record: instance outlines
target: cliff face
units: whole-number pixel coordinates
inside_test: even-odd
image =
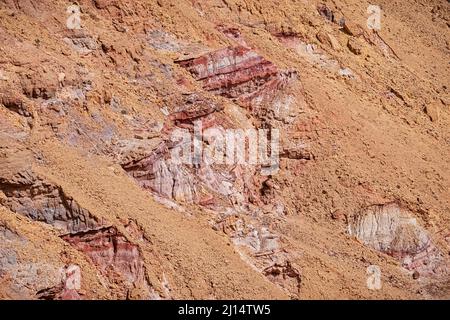
[[[377,8],[365,1],[305,1],[192,0],[162,1],[80,0],[76,6],[64,1],[0,0],[0,299],[166,299],[189,298],[235,299],[297,299],[450,298],[450,97],[449,92],[450,4],[443,0],[380,1]],[[372,288],[367,282],[374,268],[380,272],[381,288]],[[379,22],[375,30],[369,22]]]

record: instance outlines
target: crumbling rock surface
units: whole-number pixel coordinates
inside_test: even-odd
[[[251,214],[240,214],[226,213],[222,214],[214,224],[213,229],[221,231],[229,236],[236,247],[243,260],[260,272],[269,280],[284,289],[290,295],[295,298],[299,297],[301,282],[301,277],[299,267],[292,264],[293,255],[286,250],[280,240],[281,236],[271,231],[271,220],[263,217],[261,213],[254,212]]]
[[[393,2],[383,1],[380,31],[369,30],[367,3],[355,0],[315,1],[205,1],[175,0],[153,1],[100,0],[80,2],[81,29],[68,30],[69,4],[61,0],[0,1],[0,269],[0,298],[38,299],[117,298],[193,298],[410,299],[449,298],[448,250],[449,211],[448,124],[449,119],[448,64],[448,4],[443,0]],[[179,164],[173,154],[191,143],[173,137],[174,132],[193,133],[201,121],[204,134],[199,143],[204,148],[214,145],[214,139],[206,134],[210,130],[279,129],[281,143],[276,174],[268,164],[210,163],[206,160]],[[367,263],[379,266],[382,271],[382,290],[367,290]],[[75,264],[80,267],[83,289],[74,291],[63,275]],[[388,203],[367,208],[368,204],[385,203],[395,198],[410,209]],[[347,223],[352,236],[345,232]]]
[[[0,179],[0,189],[7,198],[0,198],[0,204],[8,208],[12,211],[23,215],[35,221],[41,221],[54,226],[58,229],[67,232],[74,232],[91,229],[99,226],[100,222],[85,209],[79,206],[75,200],[65,194],[61,188],[46,182],[40,180],[28,181],[29,183],[14,184]]]
[[[30,235],[23,233],[26,222],[19,220],[25,218],[12,218],[13,213],[6,213],[5,207],[0,207],[0,215],[5,219],[0,225],[0,281],[2,289],[2,294],[7,294],[10,298],[21,299],[34,299],[38,298],[71,300],[80,298],[78,291],[81,287],[70,283],[75,269],[79,272],[77,276],[81,277],[80,268],[75,265],[64,267],[62,262],[57,259],[58,253],[54,252],[50,255],[45,252],[40,252],[43,243],[49,239],[42,239],[42,230],[37,230],[30,240]],[[44,232],[49,235],[48,229]],[[21,225],[17,225],[18,221]]]
[[[282,264],[275,263],[274,265],[267,267],[263,272],[265,276],[273,282],[285,287],[288,291],[292,293],[294,298],[297,297],[296,293],[298,294],[300,290],[301,282],[301,277],[300,273],[297,268],[292,265],[289,261],[286,261]]]
[[[409,270],[416,270],[422,275],[433,275],[445,273],[449,271],[445,256],[434,244],[427,231],[422,227],[418,223],[412,214],[400,206],[396,202],[383,205],[375,205],[368,208],[354,218],[349,227],[349,231],[351,235],[355,235],[364,244],[384,253],[388,254],[400,260],[403,267]]]
[[[320,4],[317,8],[318,13],[330,22],[332,22],[342,26],[345,24],[345,19],[339,11],[335,9],[334,10],[330,8],[324,4]]]
[[[144,263],[137,245],[131,243],[114,227],[104,227],[106,228],[94,229],[87,231],[67,234],[62,236],[62,239],[66,241],[89,257],[99,268],[101,272],[107,274],[111,277],[118,275],[128,284],[142,285],[146,283]]]
[[[208,206],[218,202],[213,198],[214,194],[229,203],[241,205],[244,199],[252,192],[247,189],[251,184],[248,179],[252,172],[243,172],[238,166],[230,165],[209,165],[203,157],[195,160],[191,150],[194,137],[192,136],[197,120],[201,123],[201,133],[210,128],[223,132],[222,123],[226,121],[219,113],[223,110],[223,106],[216,104],[194,94],[188,96],[182,106],[176,108],[169,116],[163,127],[164,135],[154,147],[145,154],[125,158],[121,165],[137,182],[143,188],[149,190],[159,196],[185,203],[195,203]],[[207,135],[198,138],[198,142],[203,147],[211,143]],[[244,183],[240,187],[234,183],[240,180]],[[187,139],[180,137],[180,133],[191,138]],[[177,133],[178,129],[185,130]]]
[[[389,46],[376,30],[366,30],[360,25],[354,22],[347,18],[347,19],[340,13],[329,8],[325,5],[318,6],[318,11],[323,17],[329,21],[334,23],[341,27],[343,32],[355,38],[361,37],[368,43],[376,48],[386,57],[399,59],[398,55],[394,51],[391,46]],[[352,52],[355,50],[350,48]]]
[[[74,50],[79,53],[85,55],[90,53],[94,50],[96,50],[98,46],[97,42],[94,38],[89,35],[82,32],[75,32],[78,30],[74,30],[74,31],[62,40]]]
[[[223,106],[214,103],[194,94],[189,96],[181,107],[176,108],[174,112],[169,115],[169,123],[165,125],[173,124],[177,127],[186,129],[193,130],[193,125],[195,121],[201,120],[203,130],[213,127],[218,127],[220,123],[219,117],[215,113],[223,110]]]
[[[296,54],[303,58],[310,63],[321,68],[327,71],[345,78],[354,79],[358,78],[352,70],[347,67],[343,66],[339,61],[330,56],[325,52],[313,44],[302,41],[299,37],[290,35],[289,36],[279,35],[277,37],[282,44],[289,48],[294,50]],[[334,46],[338,46],[340,45],[335,43]]]
[[[276,65],[264,58],[253,50],[243,46],[238,46],[234,47],[229,47],[214,51],[199,57],[178,61],[177,63],[188,70],[196,80],[201,82],[204,89],[233,100],[242,106],[252,110],[259,110],[262,104],[281,104],[272,108],[266,108],[265,111],[272,109],[277,113],[277,108],[284,107],[289,108],[290,101],[277,96],[289,83],[297,79],[297,74],[293,71],[279,71]],[[277,99],[282,101],[275,102]]]
[[[42,221],[64,232],[72,232],[90,229],[101,225],[97,218],[92,215],[89,211],[83,208],[71,197],[66,194],[62,188],[38,176],[33,169],[32,165],[35,160],[33,155],[29,150],[12,147],[4,149],[0,156],[0,204],[6,207],[12,211],[27,217],[35,221]]]
[[[151,154],[140,159],[134,160],[128,163],[123,164],[123,168],[133,177],[142,188],[153,191],[160,196],[179,201],[191,203],[196,199],[195,181],[188,169],[164,157],[170,155],[169,149],[166,143],[162,142]]]
[[[79,267],[74,265],[70,265],[61,269],[61,273],[64,275],[61,279],[61,283],[53,287],[39,290],[36,294],[37,298],[41,300],[81,300],[82,297],[75,288],[81,280],[81,276]]]
[[[243,94],[250,93],[276,75],[278,71],[275,65],[258,54],[254,51],[242,46],[230,47],[218,50],[199,57],[186,60],[178,61],[179,65],[187,69],[193,76],[196,80],[201,81],[205,89],[230,98],[236,98]]]
[[[90,258],[103,274],[113,283],[119,279],[125,283],[129,290],[139,287],[144,298],[150,298],[152,293],[145,277],[145,267],[138,246],[129,242],[115,227],[102,227],[106,224],[83,208],[71,197],[66,195],[62,188],[41,179],[28,166],[17,172],[9,172],[0,177],[0,190],[4,193],[0,200],[0,204],[13,212],[20,214],[34,221],[40,221],[52,226],[62,234],[61,238]],[[72,273],[74,268],[70,268],[60,274],[67,275],[59,283],[39,290],[36,294],[37,299],[54,300],[80,299],[82,298],[74,288],[67,284],[71,277],[65,273]],[[0,226],[0,237],[10,241],[20,241],[20,236],[5,226]],[[6,256],[2,258],[10,264],[16,261],[16,254],[12,252],[4,252]],[[9,158],[4,163],[8,164]],[[134,235],[137,230],[132,230]]]

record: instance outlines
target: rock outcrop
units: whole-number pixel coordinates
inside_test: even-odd
[[[449,141],[448,34],[448,4],[443,0],[394,2],[385,1],[378,7],[359,1],[217,1],[171,0],[158,1],[98,0],[68,4],[61,0],[0,1],[0,299],[131,299],[135,298],[230,299],[325,299],[432,299],[449,297]],[[367,290],[367,264],[378,266],[382,273],[382,290]]]
[[[201,82],[204,89],[218,95],[228,98],[249,110],[258,117],[264,117],[286,118],[295,114],[291,108],[295,100],[294,96],[285,90],[290,84],[299,80],[296,71],[280,71],[277,66],[263,57],[253,50],[243,46],[222,48],[199,57],[177,61],[179,65],[187,69],[197,81]]]
[[[83,232],[71,233],[60,237],[66,241],[89,257],[99,268],[101,272],[107,274],[111,279],[118,276],[129,286],[137,286],[146,284],[144,261],[141,256],[138,246],[133,244],[126,238],[114,227],[107,227]]]
[[[277,75],[278,71],[277,67],[272,63],[261,56],[251,49],[240,46],[235,47],[230,47],[218,50],[199,57],[186,60],[178,61],[179,65],[187,69],[197,81],[201,81],[203,88],[207,90],[226,97],[236,99],[244,95],[253,93],[260,87]]]
[[[349,226],[349,231],[351,235],[355,235],[362,243],[374,249],[392,256],[398,259],[407,270],[417,271],[422,275],[441,275],[449,272],[445,255],[436,248],[428,232],[421,226],[410,212],[396,203],[390,203],[383,205],[375,205],[366,209],[360,214],[356,216]]]
[[[6,199],[0,199],[0,204],[8,208],[12,211],[23,215],[35,221],[41,221],[51,225],[60,230],[67,232],[75,232],[92,229],[101,225],[101,223],[85,209],[79,206],[75,200],[65,195],[61,188],[43,181],[37,180],[30,184],[24,184],[13,186],[4,182],[0,183],[0,189],[6,197]]]

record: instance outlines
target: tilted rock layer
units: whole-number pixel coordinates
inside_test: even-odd
[[[379,28],[370,28],[369,3],[358,1],[196,1],[192,0],[142,1],[80,1],[70,9],[66,1],[0,0],[0,299],[448,299],[450,295],[449,254],[450,250],[449,77],[449,2],[441,0],[380,1],[381,17]],[[373,267],[381,272],[382,288],[376,291],[366,285]],[[246,152],[256,148],[258,162],[234,153],[239,146]],[[274,154],[279,161],[268,162]]]

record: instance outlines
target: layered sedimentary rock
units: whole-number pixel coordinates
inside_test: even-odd
[[[205,89],[229,98],[238,98],[239,96],[253,92],[259,87],[268,81],[277,74],[278,70],[276,66],[249,48],[239,46],[224,48],[199,57],[177,62],[188,70],[196,80],[201,81]]]
[[[229,47],[210,52],[199,57],[176,61],[179,65],[187,69],[197,81],[201,82],[204,89],[216,94],[227,98],[250,111],[260,122],[273,127],[277,127],[273,120],[289,123],[293,122],[299,111],[306,107],[306,101],[303,95],[303,90],[297,72],[292,70],[279,70],[276,65],[246,46],[239,45],[234,47]]]
[[[12,211],[23,215],[35,221],[41,221],[51,225],[64,232],[74,232],[91,229],[97,227],[101,224],[96,217],[92,216],[89,211],[83,208],[72,198],[66,195],[61,188],[39,178],[30,170],[17,172],[13,178],[0,177],[0,189],[3,193],[3,197],[0,198],[0,204],[8,208]]]
[[[232,241],[243,260],[268,278],[267,279],[281,287],[293,297],[298,297],[301,285],[301,273],[299,267],[292,263],[294,254],[286,249],[280,235],[273,231],[272,221],[283,217],[283,210],[274,209],[273,217],[265,217],[261,212],[255,211],[238,214],[237,211],[231,211],[220,214],[213,227],[214,229],[219,230],[226,234]]]
[[[197,95],[193,94],[186,97],[184,104],[176,108],[169,114],[162,131],[164,135],[153,149],[149,149],[146,154],[130,158],[126,157],[121,166],[138,182],[141,187],[149,190],[159,196],[181,202],[211,204],[212,192],[224,196],[230,196],[233,192],[229,189],[233,185],[232,178],[228,173],[231,166],[221,166],[213,168],[203,161],[202,154],[199,159],[194,159],[193,145],[197,143],[202,150],[205,144],[210,142],[203,135],[205,130],[212,128],[223,131],[222,123],[226,120],[219,113],[223,110],[222,106]],[[198,121],[199,126],[194,133],[194,127]],[[202,136],[194,138],[194,134]]]
[[[136,285],[145,283],[145,274],[144,263],[139,251],[138,246],[133,244],[126,238],[114,227],[108,227],[99,229],[65,235],[61,238],[88,256],[100,269],[104,273],[112,272],[121,277],[129,284],[134,284]]]
[[[44,182],[40,181],[29,186],[23,185],[18,188],[13,189],[9,186],[2,185],[2,189],[7,198],[0,200],[2,205],[17,213],[25,216],[35,221],[41,221],[51,225],[64,234],[61,238],[86,255],[99,269],[111,281],[123,281],[129,287],[140,287],[143,291],[143,298],[150,298],[150,290],[145,278],[144,269],[144,263],[139,251],[138,246],[131,243],[114,227],[102,227],[102,223],[87,210],[79,206],[75,200],[65,195],[61,188]],[[76,292],[67,287],[65,283],[61,282],[55,286],[44,289],[37,293],[38,299],[80,299]],[[11,237],[15,235],[6,229],[3,232],[6,237]]]
[[[78,205],[76,201],[65,195],[61,188],[41,181],[37,181],[30,185],[20,185],[15,188],[10,185],[4,184],[0,184],[0,189],[4,192],[6,199],[0,200],[0,203],[12,211],[23,215],[35,221],[42,221],[64,231],[75,232],[86,230],[99,226],[100,222],[86,210]]]
[[[169,121],[165,123],[167,131],[173,126],[184,129],[193,130],[193,125],[195,121],[201,120],[203,130],[212,127],[216,127],[220,125],[219,117],[216,113],[223,110],[223,106],[215,103],[195,94],[192,94],[187,97],[184,104],[179,107],[175,108],[174,112],[169,115]]]
[[[4,219],[0,224],[0,283],[3,290],[0,296],[15,299],[47,299],[70,300],[82,299],[84,293],[80,291],[81,270],[79,266],[74,264],[68,265],[62,261],[59,251],[62,243],[49,243],[53,232],[41,225],[30,222],[22,217],[14,216],[14,214],[3,207],[0,207],[0,216]],[[42,249],[52,248],[54,252],[49,253]],[[32,225],[32,232],[26,229]],[[80,263],[75,258],[72,263]],[[27,230],[30,234],[23,231]]]
[[[3,1],[0,8],[0,297],[52,299],[95,298],[131,298],[134,287],[143,287],[143,297],[154,296],[146,287],[154,285],[161,297],[190,298],[294,298],[448,298],[448,275],[441,272],[448,263],[448,160],[448,91],[446,62],[448,11],[444,0],[434,0],[423,8],[423,1],[383,2],[380,32],[370,31],[365,22],[373,18],[364,2],[354,0],[326,2],[314,1],[156,1],[101,0],[79,2],[81,29],[67,30],[73,14],[62,1]],[[230,130],[278,129],[280,133],[280,168],[275,174],[262,164],[191,162],[178,163],[173,155],[187,145],[191,150],[193,134],[199,121],[202,150],[215,144],[207,129],[216,129],[222,136]],[[382,290],[370,292],[366,286],[366,263],[382,266]],[[394,198],[415,210],[397,209],[388,205],[365,208],[351,221],[349,211]],[[68,280],[75,264],[81,268],[83,289],[74,291]],[[351,231],[366,247],[362,247],[344,232],[350,218]],[[8,152],[3,146],[14,140],[21,147]],[[190,139],[171,139],[180,128]],[[149,194],[174,210],[167,210],[152,200]],[[421,293],[425,283],[434,289]]]
[[[100,226],[102,223],[87,210],[81,207],[73,198],[69,196],[58,186],[38,176],[32,167],[33,156],[28,150],[12,149],[6,152],[0,159],[0,204],[17,213],[36,221],[41,221],[51,225],[64,232],[75,232]]]
[[[82,299],[76,288],[80,285],[81,279],[81,275],[80,268],[75,265],[70,265],[61,269],[62,276],[60,283],[53,287],[40,290],[36,293],[37,298],[43,300],[78,300]]]
[[[37,174],[32,168],[33,156],[25,150],[15,150],[0,159],[3,166],[0,172],[0,204],[13,212],[24,216],[34,221],[43,222],[55,228],[64,240],[87,256],[99,270],[112,283],[123,282],[125,291],[135,288],[139,288],[141,297],[150,298],[152,293],[145,277],[144,261],[137,245],[131,243],[116,227],[106,226],[106,221],[95,216],[64,191],[62,187],[54,184]],[[67,277],[54,285],[50,285],[36,293],[37,299],[80,299],[79,293],[67,284]],[[9,241],[20,241],[20,236],[4,226],[0,226],[0,236]],[[15,253],[13,252],[5,257],[8,261],[15,258]],[[66,270],[60,274],[64,275],[71,270]]]
[[[409,211],[395,203],[390,203],[383,205],[375,205],[368,208],[354,218],[349,227],[349,231],[351,235],[355,235],[364,244],[398,259],[406,269],[418,271],[422,275],[427,275],[440,274],[448,272],[448,268],[443,254],[434,244],[427,231],[419,225],[416,219]]]
[[[186,163],[180,163],[174,159],[170,158],[173,148],[168,148],[164,142],[163,144],[146,157],[124,164],[123,167],[137,182],[143,188],[149,190],[159,196],[181,202],[196,203],[208,206],[218,202],[220,196],[229,204],[242,205],[252,197],[252,190],[257,186],[252,186],[253,182],[249,180],[252,175],[248,172],[244,173],[239,167],[233,168],[225,165],[219,166],[210,166],[204,163],[197,167],[192,164]],[[213,194],[219,197],[214,200]],[[243,193],[244,188],[248,191]],[[253,198],[257,199],[253,193]]]

